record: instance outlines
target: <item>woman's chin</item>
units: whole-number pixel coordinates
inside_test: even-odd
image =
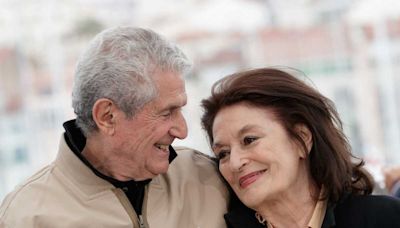
[[[243,203],[244,204],[248,207],[253,209],[259,207],[259,205],[261,205],[265,198],[258,194],[253,194],[249,192],[247,193],[249,194],[244,194],[240,196],[239,197],[239,198]]]

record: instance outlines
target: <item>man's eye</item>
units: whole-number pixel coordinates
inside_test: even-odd
[[[170,112],[164,112],[166,113],[162,113],[163,118],[164,117],[168,117],[171,116],[172,113]]]
[[[244,136],[243,143],[244,145],[248,145],[252,143],[258,139],[257,137],[251,136],[246,136],[245,138]]]

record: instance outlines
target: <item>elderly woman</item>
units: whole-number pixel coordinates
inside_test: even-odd
[[[303,82],[286,72],[277,69],[263,68],[237,73],[224,78],[213,86],[211,97],[201,102],[205,112],[202,118],[202,124],[208,135],[210,143],[218,161],[220,172],[231,188],[231,200],[229,210],[225,217],[228,227],[283,227],[287,228],[324,227],[400,227],[400,201],[387,196],[372,196],[373,182],[370,175],[364,170],[362,161],[355,162],[355,158],[351,153],[349,144],[343,132],[340,119],[331,101]]]

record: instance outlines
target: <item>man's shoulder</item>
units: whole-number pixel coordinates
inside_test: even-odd
[[[53,179],[53,165],[48,165],[37,172],[26,180],[20,184],[11,192],[4,198],[0,207],[0,216],[1,220],[5,220],[9,216],[15,216],[17,213],[21,215],[27,213],[27,214],[35,212],[35,207],[41,203],[44,197],[49,197],[51,191],[48,191],[48,188],[52,186],[49,182]]]
[[[204,153],[194,149],[187,147],[181,146],[177,146],[179,147],[174,147],[178,155],[177,160],[181,162],[189,162],[189,163],[193,162],[197,164],[198,165],[204,165],[209,166],[216,167],[216,159]]]
[[[178,155],[172,162],[169,168],[167,173],[162,175],[162,177],[165,177],[177,183],[178,181],[182,184],[189,183],[204,185],[205,184],[211,184],[223,188],[224,184],[220,175],[218,171],[217,165],[213,158],[203,153],[191,148],[185,147],[174,147]]]
[[[49,175],[53,175],[52,174],[53,165],[49,165],[44,167],[15,187],[15,189],[7,195],[2,204],[1,209],[2,207],[2,210],[6,203],[6,201],[12,202],[16,199],[32,192],[36,190],[39,185],[43,186],[49,179]]]
[[[167,220],[169,224],[176,224],[170,227],[224,227],[223,214],[227,212],[228,195],[228,191],[218,171],[217,166],[211,157],[196,150],[184,147],[175,147],[178,156],[173,160],[168,169],[167,173],[157,176],[150,182],[147,201],[148,216],[153,218],[150,225],[152,227],[164,227]]]
[[[171,171],[175,170],[180,171],[185,171],[190,172],[187,174],[195,174],[204,175],[219,176],[217,164],[214,158],[206,154],[191,148],[185,147],[176,147],[175,149],[178,155],[173,161],[170,166]]]

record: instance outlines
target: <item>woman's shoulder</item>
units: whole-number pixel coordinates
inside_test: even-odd
[[[338,206],[341,204],[345,205],[348,208],[356,208],[359,210],[367,210],[374,209],[380,211],[380,210],[397,208],[400,209],[400,200],[391,196],[383,195],[347,195],[349,196],[345,197],[343,201],[338,204]]]
[[[345,197],[340,201],[337,204],[334,210],[335,217],[337,223],[341,224],[347,224],[351,221],[353,227],[400,227],[400,200],[390,196],[378,195],[354,195],[350,194]]]

